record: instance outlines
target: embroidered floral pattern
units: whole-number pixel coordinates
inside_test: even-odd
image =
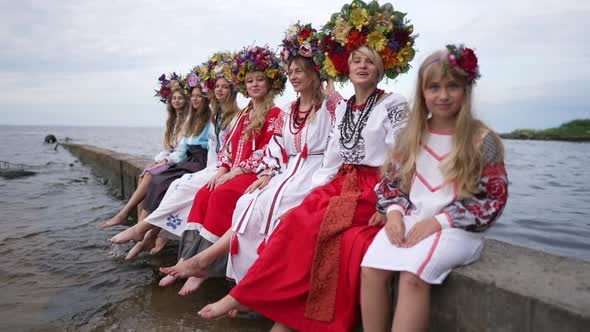
[[[395,172],[391,172],[383,177],[379,184],[376,185],[375,191],[377,196],[376,209],[381,213],[386,214],[387,209],[390,205],[397,204],[403,207],[407,211],[413,206],[410,200],[408,195],[404,194],[399,188],[400,183],[400,179],[393,173]]]
[[[462,228],[468,231],[479,232],[487,230],[500,216],[506,204],[508,195],[508,182],[505,170],[504,165],[500,163],[486,165],[479,186],[479,192],[471,198],[456,201],[452,203],[443,210],[449,214],[455,227]]]
[[[261,133],[254,137],[256,144],[256,149],[251,153],[250,157],[239,162],[237,167],[241,168],[250,172],[255,173],[260,165],[264,156],[264,151],[266,150],[268,143],[278,127],[282,130],[282,122],[279,118],[281,110],[277,108],[273,108],[268,112],[266,119],[266,123],[262,129]],[[245,144],[251,145],[252,141],[247,142],[243,142],[243,136],[239,141],[245,148]],[[246,128],[248,124],[244,123],[244,128]]]
[[[339,264],[340,246],[342,233],[352,225],[359,197],[361,193],[358,187],[358,174],[356,168],[350,167],[342,169],[338,174],[345,177],[340,196],[332,197],[326,211],[320,227],[311,271],[311,283],[306,305],[305,317],[326,322],[333,320],[339,271]]]
[[[179,214],[173,215],[174,214],[170,214],[167,218],[167,221],[169,221],[165,224],[173,229],[175,229],[182,224],[182,220],[179,216]]]
[[[388,117],[392,125],[392,130],[397,142],[397,136],[400,132],[401,127],[405,126],[409,113],[408,105],[405,101],[403,102],[392,102],[385,106],[387,111]]]

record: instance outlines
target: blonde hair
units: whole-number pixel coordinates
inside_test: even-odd
[[[288,70],[293,62],[294,62],[300,67],[308,74],[309,74],[314,78],[311,84],[312,88],[312,109],[307,119],[311,124],[315,118],[315,106],[321,105],[324,98],[321,91],[321,82],[319,74],[315,69],[315,65],[312,59],[304,57],[297,55],[288,61]]]
[[[358,53],[365,56],[371,60],[373,64],[377,66],[378,72],[378,76],[377,83],[383,79],[384,75],[384,65],[381,56],[375,50],[370,47],[364,45],[351,52],[348,59],[349,68],[352,62],[354,56]]]
[[[424,60],[419,69],[413,106],[407,125],[400,134],[390,157],[399,167],[395,171],[400,179],[402,192],[408,193],[415,170],[416,161],[419,153],[421,140],[429,136],[428,121],[430,113],[427,108],[423,92],[434,78],[442,73],[446,76],[461,82],[465,89],[462,104],[458,114],[453,132],[451,152],[441,165],[446,182],[455,182],[459,199],[469,197],[477,193],[483,167],[483,161],[480,149],[480,141],[485,133],[491,134],[497,143],[499,154],[499,160],[503,160],[503,148],[499,137],[482,122],[474,118],[472,111],[472,85],[468,82],[466,73],[457,67],[450,67],[447,50],[441,50],[432,54]],[[391,162],[384,168],[388,172],[392,171]]]
[[[167,109],[168,117],[166,123],[166,125],[163,142],[164,149],[167,149],[171,146],[175,146],[179,138],[183,133],[182,127],[186,118],[189,105],[189,101],[183,90],[178,88],[172,90],[170,97],[167,103]],[[173,95],[178,92],[184,97],[185,102],[180,112],[177,112],[172,105],[172,99]]]
[[[194,91],[198,90],[198,94],[202,96],[203,99],[198,109],[194,109],[191,102],[189,102],[188,115],[183,131],[183,136],[196,136],[200,135],[207,125],[209,120],[210,115],[209,98],[203,94],[199,87],[195,87],[191,92],[191,95]]]
[[[215,96],[213,90],[210,90],[210,94],[209,98],[214,101],[211,104],[211,122],[214,124],[218,113],[221,113],[222,119],[221,128],[224,129],[227,127],[234,117],[240,110],[240,109],[237,103],[237,92],[234,88],[230,82],[230,92],[225,100],[219,101]],[[223,78],[224,77],[219,77],[216,81]]]
[[[266,116],[269,111],[274,105],[274,99],[275,95],[272,89],[272,82],[264,73],[257,71],[251,71],[245,74],[262,73],[266,81],[268,86],[268,90],[262,101],[255,106],[250,112],[249,119],[249,123],[245,130],[244,135],[246,142],[250,139],[252,135],[258,135],[261,129],[264,125],[266,121]]]

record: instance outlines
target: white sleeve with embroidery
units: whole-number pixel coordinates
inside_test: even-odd
[[[487,230],[500,216],[506,204],[508,196],[508,182],[507,175],[503,161],[500,154],[500,144],[494,134],[488,134],[484,137],[480,148],[484,165],[477,193],[472,197],[455,201],[443,208],[441,213],[435,216],[442,228],[456,227],[461,228],[467,231],[480,232]]]

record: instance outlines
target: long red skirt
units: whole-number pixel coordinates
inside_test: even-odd
[[[233,211],[238,199],[242,196],[245,191],[257,178],[256,174],[248,173],[249,174],[240,175],[232,179],[210,191],[206,185],[201,188],[197,193],[187,220],[188,223],[198,223],[202,225],[204,229],[218,238],[220,237],[231,227]]]
[[[368,221],[375,211],[376,196],[373,189],[379,180],[378,171],[374,168],[359,166],[344,165],[334,179],[328,184],[315,190],[297,207],[286,214],[256,261],[243,279],[230,293],[241,304],[273,320],[300,331],[350,331],[358,321],[360,297],[360,264],[367,249],[380,228],[368,226]],[[338,206],[338,201],[346,196],[355,204]],[[326,237],[321,233],[330,234],[330,230],[339,229]]]

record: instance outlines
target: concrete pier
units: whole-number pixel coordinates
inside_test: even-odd
[[[480,260],[474,264],[454,270],[442,285],[433,287],[431,331],[510,331],[519,332],[556,331],[562,332],[577,331],[590,331],[590,263],[580,260],[557,256],[492,240],[486,240],[486,247]],[[65,143],[64,147],[86,164],[99,176],[105,179],[121,197],[128,198],[132,193],[137,183],[136,177],[150,160],[91,146]]]

